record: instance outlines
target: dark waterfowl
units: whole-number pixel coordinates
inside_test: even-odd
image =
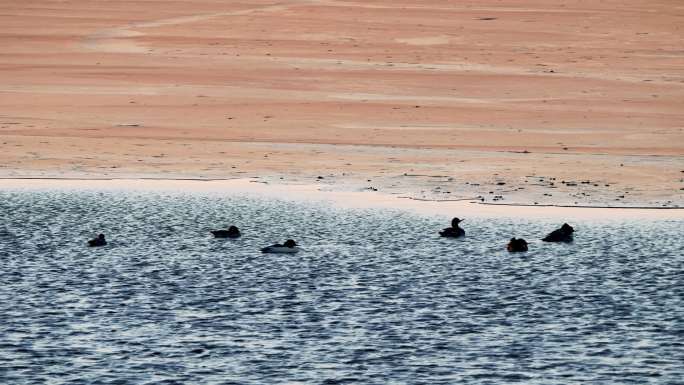
[[[517,239],[515,237],[510,239],[510,241],[507,246],[507,250],[510,252],[524,252],[528,251],[528,244],[523,238]]]
[[[546,242],[564,242],[568,243],[573,241],[574,228],[566,223],[564,223],[560,228],[555,230],[550,233],[544,238],[542,240]]]
[[[298,252],[299,250],[295,241],[289,238],[284,244],[277,244],[262,248],[261,251],[263,253],[280,253],[293,254]]]
[[[211,231],[215,238],[237,238],[241,236],[241,234],[239,230],[236,226],[231,226],[226,230],[215,230]]]
[[[99,234],[97,238],[92,239],[88,241],[88,246],[91,247],[98,247],[107,245],[104,234]]]
[[[452,219],[452,227],[446,228],[442,230],[439,234],[443,237],[447,237],[456,238],[465,236],[465,231],[461,228],[459,227],[459,223],[463,221],[456,217]]]

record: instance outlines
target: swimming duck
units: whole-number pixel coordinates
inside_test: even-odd
[[[97,238],[92,239],[88,241],[88,246],[91,247],[98,247],[107,245],[104,234],[99,234]]]
[[[510,252],[524,252],[528,251],[528,244],[524,239],[520,238],[521,239],[512,238],[511,239],[507,246],[507,250]]]
[[[231,226],[226,230],[215,230],[211,231],[215,238],[237,238],[241,236],[241,234],[239,230],[236,226]]]
[[[550,233],[544,238],[542,240],[546,242],[564,242],[568,243],[573,241],[573,236],[574,228],[566,223],[564,223],[560,228],[555,230]]]
[[[465,236],[465,231],[461,228],[459,227],[459,223],[463,221],[456,217],[452,219],[452,227],[446,228],[442,230],[439,234],[443,237],[447,237],[456,238]]]
[[[298,252],[299,250],[295,241],[289,238],[284,244],[277,244],[260,249],[262,253],[278,253],[293,254]]]

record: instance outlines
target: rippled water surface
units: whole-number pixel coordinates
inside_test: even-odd
[[[0,384],[281,384],[358,384],[645,383],[681,384],[684,379],[684,288],[682,222],[614,223],[573,223],[577,231],[575,244],[545,244],[536,240],[561,223],[468,218],[464,224],[469,237],[462,241],[437,237],[446,220],[389,211],[354,210],[248,198],[150,193],[0,191]],[[295,238],[304,250],[296,256],[260,254],[259,248],[287,238]],[[239,240],[214,240],[208,230],[236,223],[245,235]],[[507,239],[515,235],[531,240],[530,253],[511,255],[503,250]],[[110,245],[89,250],[84,243],[99,232],[106,233]]]

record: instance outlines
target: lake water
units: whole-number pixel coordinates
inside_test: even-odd
[[[577,230],[574,244],[546,244],[537,240],[561,222],[468,218],[463,224],[468,236],[463,240],[441,239],[436,232],[447,225],[446,219],[386,210],[335,208],[329,205],[196,194],[44,191],[0,191],[0,384],[497,384],[518,382],[532,384],[636,383],[681,384],[684,379],[684,262],[683,221],[572,223]],[[261,255],[259,248],[292,237],[305,249],[296,255]],[[238,224],[244,236],[237,240],[214,240],[208,230]],[[504,247],[510,236],[522,236],[532,243],[527,254],[509,254]],[[100,232],[106,233],[110,245],[102,248],[85,248],[86,241]]]

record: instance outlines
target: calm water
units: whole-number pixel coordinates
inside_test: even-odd
[[[188,195],[0,191],[0,383],[5,384],[347,384],[359,384],[644,383],[681,384],[684,380],[684,268],[682,222],[614,223],[576,223],[576,242],[571,245],[544,244],[536,240],[561,223],[533,222],[468,218],[464,225],[469,236],[464,241],[441,239],[436,234],[448,220],[388,211],[348,210],[275,201]],[[258,248],[293,237],[306,249],[296,256],[260,254]],[[231,224],[239,225],[245,235],[239,240],[214,240],[207,231]],[[515,234],[531,241],[531,252],[514,256],[504,251],[506,240]],[[103,248],[87,249],[84,242],[99,232],[106,232],[110,244]]]

